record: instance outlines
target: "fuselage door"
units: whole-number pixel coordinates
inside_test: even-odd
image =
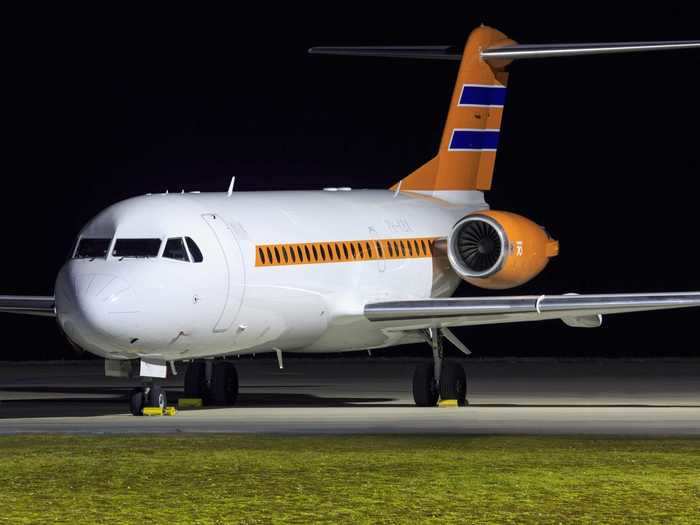
[[[203,217],[215,235],[221,250],[223,263],[219,275],[211,277],[221,279],[221,289],[226,298],[222,312],[214,328],[214,332],[225,332],[233,325],[241,306],[244,290],[244,271],[243,260],[239,245],[233,232],[220,215],[214,214],[204,214]]]

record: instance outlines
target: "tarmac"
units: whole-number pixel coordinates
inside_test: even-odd
[[[237,406],[183,411],[172,417],[133,417],[128,412],[127,393],[137,382],[125,379],[104,377],[102,361],[73,361],[30,363],[0,362],[0,434],[39,433],[119,434],[132,433],[197,433],[356,434],[360,433],[586,435],[645,437],[668,436],[700,436],[700,359],[460,359],[467,371],[469,407],[414,407],[411,395],[411,378],[418,359],[372,358],[285,359],[285,368],[280,371],[274,358],[236,359],[241,387]],[[182,369],[179,375],[165,381],[171,405],[182,395]]]

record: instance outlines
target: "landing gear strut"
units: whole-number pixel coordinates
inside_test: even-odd
[[[159,385],[149,384],[142,387],[133,389],[130,395],[130,408],[132,415],[139,416],[143,414],[144,407],[159,407],[165,410],[167,403],[167,398],[166,393]]]
[[[414,401],[417,406],[435,406],[439,399],[446,400],[456,400],[459,406],[467,405],[466,395],[467,385],[465,371],[461,364],[453,362],[443,362],[443,353],[442,334],[436,329],[428,329],[425,334],[426,340],[431,345],[433,356],[433,364],[420,364],[415,370],[413,378],[413,393]]]
[[[185,376],[185,398],[200,398],[208,405],[226,406],[235,404],[238,394],[238,377],[235,365],[229,361],[196,360],[189,363]]]

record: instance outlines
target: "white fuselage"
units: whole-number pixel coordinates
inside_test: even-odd
[[[335,352],[382,347],[420,340],[417,335],[385,332],[368,322],[362,315],[364,305],[369,302],[451,296],[460,282],[437,244],[430,256],[396,257],[317,262],[305,259],[297,264],[255,264],[259,246],[399,239],[445,239],[455,222],[469,212],[487,208],[481,192],[469,192],[459,205],[422,195],[381,190],[323,191],[158,194],[136,197],[108,207],[84,227],[78,239],[107,238],[113,242],[105,257],[69,259],[58,275],[55,293],[58,322],[65,333],[78,346],[109,359],[153,358],[167,360],[280,350],[295,352]],[[117,239],[157,238],[163,241],[157,258],[114,257],[113,248]],[[166,239],[189,237],[200,247],[204,261],[197,263],[162,257]]]

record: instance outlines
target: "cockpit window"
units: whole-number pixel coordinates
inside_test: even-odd
[[[111,239],[99,238],[82,238],[79,242],[74,257],[78,259],[89,258],[106,258],[111,241]]]
[[[182,238],[172,238],[167,240],[164,250],[163,257],[182,261],[189,262],[189,258],[185,246],[184,242]]]
[[[161,243],[161,239],[150,238],[148,239],[117,239],[112,254],[114,257],[121,258],[133,257],[134,258],[140,258],[157,257]]]
[[[197,245],[190,237],[186,237],[187,246],[192,257],[195,263],[199,263],[203,261],[203,256],[201,251]]]

